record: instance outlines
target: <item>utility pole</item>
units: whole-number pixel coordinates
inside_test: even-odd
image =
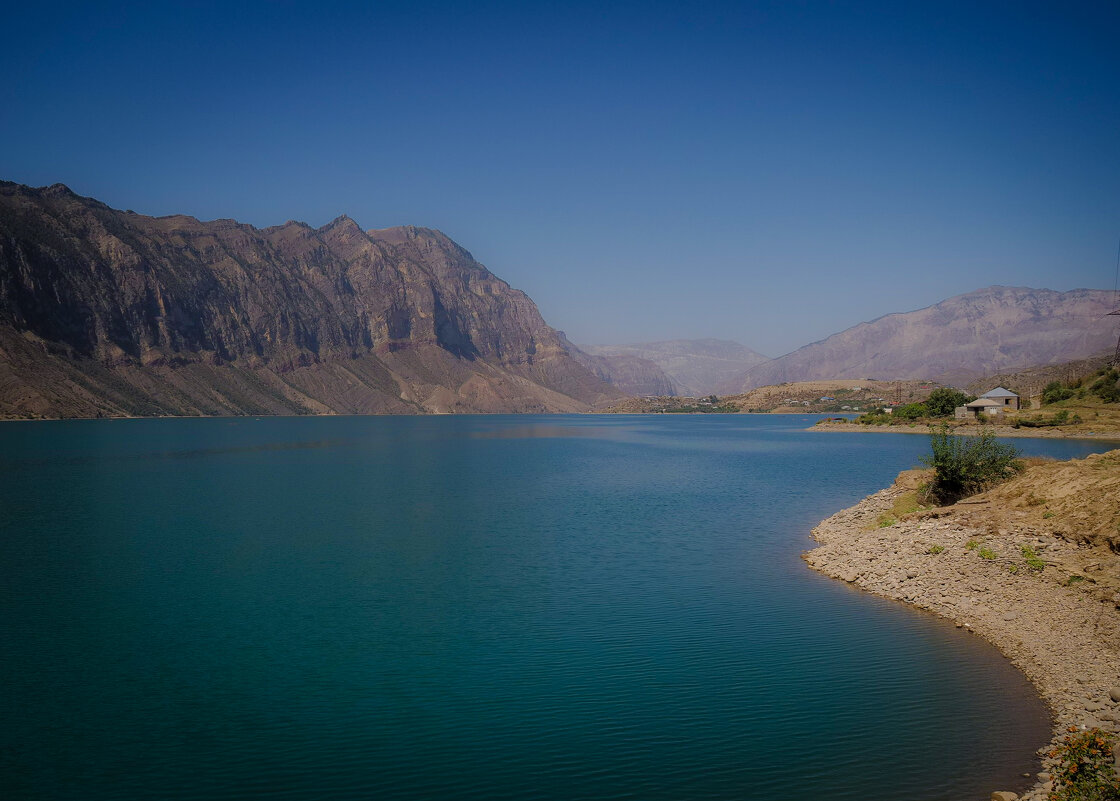
[[[1113,356],[1111,366],[1116,367],[1120,367],[1120,337],[1118,337],[1116,349]],[[1120,308],[1118,310],[1108,313],[1108,316],[1120,316]]]

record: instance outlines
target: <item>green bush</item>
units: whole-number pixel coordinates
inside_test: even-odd
[[[946,387],[934,389],[925,402],[930,417],[948,417],[953,415],[956,408],[969,402],[972,398],[961,391]]]
[[[1059,760],[1051,771],[1054,788],[1049,795],[1050,801],[1120,801],[1120,780],[1117,776],[1114,764],[1113,750],[1117,742],[1117,735],[1097,728],[1080,731],[1071,726],[1062,744],[1050,752],[1050,757]]]
[[[1103,370],[1099,373],[1099,378],[1091,385],[1090,390],[1099,397],[1106,403],[1113,403],[1120,402],[1120,370],[1115,368]]]
[[[1053,381],[1046,385],[1042,394],[1042,402],[1044,405],[1053,403],[1073,397],[1075,393],[1073,390],[1062,385],[1061,381]]]
[[[930,436],[932,453],[922,461],[936,472],[927,490],[932,499],[942,504],[948,504],[978,492],[1011,476],[1022,468],[1022,463],[1018,461],[1019,451],[1011,445],[999,443],[991,432],[983,432],[975,437],[962,437],[951,434],[948,426],[944,424],[931,430]]]
[[[1061,409],[1050,417],[1026,418],[1021,418],[1016,421],[1015,427],[1040,428],[1060,426],[1066,424],[1076,424],[1083,421],[1079,414],[1075,414],[1071,415],[1067,409]]]
[[[898,406],[893,413],[894,418],[912,420],[921,418],[929,415],[929,411],[927,407],[924,403],[911,403]]]
[[[997,554],[991,549],[985,546],[981,546],[978,551],[980,557],[986,560],[993,560],[997,558]]]

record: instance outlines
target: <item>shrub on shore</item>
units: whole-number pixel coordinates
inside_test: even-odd
[[[975,398],[962,392],[948,387],[940,387],[933,390],[929,396],[924,402],[931,417],[948,417],[953,415],[956,408],[969,402]]]
[[[1024,467],[1018,459],[1019,451],[1013,446],[999,443],[991,432],[983,432],[974,438],[952,435],[947,424],[932,429],[930,434],[932,454],[922,461],[934,470],[934,476],[927,489],[928,496],[940,504],[948,504],[981,491],[1012,476]]]
[[[1065,409],[1061,409],[1049,418],[1042,417],[1034,418],[1025,418],[1017,419],[1012,426],[1017,428],[1021,426],[1029,428],[1054,427],[1061,426],[1067,424],[1078,424],[1082,422],[1082,418],[1076,413],[1071,416],[1069,410]]]
[[[921,402],[903,404],[895,408],[893,414],[894,419],[915,420],[929,416],[929,411],[925,403]]]
[[[1050,801],[1120,801],[1120,780],[1114,766],[1114,749],[1117,744],[1117,735],[1097,728],[1082,731],[1072,728],[1060,746],[1050,752],[1050,757],[1058,760],[1058,764],[1050,771],[1055,786],[1049,795]]]

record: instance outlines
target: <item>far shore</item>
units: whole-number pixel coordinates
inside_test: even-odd
[[[952,428],[950,433],[968,436],[976,436],[985,432],[990,432],[1001,438],[1050,438],[1073,439],[1094,439],[1114,441],[1120,441],[1120,431],[1108,430],[1104,431],[1073,429],[1060,427],[1028,428],[1024,427],[1016,428],[1009,425],[991,424],[989,425],[959,425]],[[892,433],[928,435],[931,423],[918,423],[902,425],[866,425],[854,422],[848,423],[836,423],[822,422],[807,429],[813,431],[852,433]]]

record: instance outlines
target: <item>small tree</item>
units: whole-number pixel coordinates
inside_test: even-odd
[[[931,427],[931,455],[923,458],[923,462],[935,471],[934,479],[928,489],[928,494],[939,503],[948,504],[978,492],[1013,475],[1022,469],[1022,463],[1018,461],[1019,451],[1013,446],[997,442],[993,433],[986,431],[975,437],[964,437],[951,434],[948,425],[943,424],[935,428]]]
[[[941,387],[932,391],[925,403],[930,417],[947,417],[953,415],[956,408],[966,404],[971,399],[964,392],[947,387]]]
[[[929,411],[924,403],[908,403],[895,408],[893,414],[895,418],[912,420],[927,416]]]
[[[1105,403],[1113,403],[1120,402],[1120,370],[1115,369],[1105,369],[1099,372],[1097,380],[1091,385],[1090,390],[1101,398]]]
[[[1070,398],[1075,394],[1073,390],[1062,385],[1061,381],[1053,381],[1046,385],[1042,394],[1042,403],[1046,405]]]

